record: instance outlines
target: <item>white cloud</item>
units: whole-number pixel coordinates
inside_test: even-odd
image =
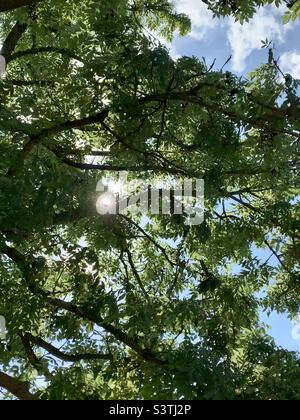
[[[267,38],[275,43],[275,46],[283,44],[286,40],[286,34],[300,24],[299,21],[285,25],[282,23],[281,18],[286,9],[285,4],[280,7],[271,6],[260,8],[255,15],[249,22],[242,25],[238,23],[232,18],[214,19],[212,14],[201,0],[174,0],[176,11],[180,13],[184,13],[189,16],[192,22],[192,30],[188,36],[196,40],[205,42],[209,36],[216,40],[222,37],[220,42],[224,43],[224,48],[227,53],[228,45],[232,54],[231,66],[233,71],[242,73],[247,68],[247,60],[253,51],[261,49],[261,41]],[[165,44],[174,58],[178,58],[179,55],[174,42],[168,43],[164,40],[156,36],[164,44]],[[298,62],[295,55],[287,58],[292,64],[293,72],[299,74],[298,69]]]
[[[295,51],[290,51],[292,52],[287,52],[282,55],[280,59],[280,66],[284,73],[288,73],[292,75],[295,79],[300,79],[300,53],[299,53]]]
[[[278,44],[284,43],[285,33],[295,25],[282,25],[281,18],[285,10],[284,6],[277,8],[274,6],[260,8],[252,20],[248,23],[241,25],[232,18],[220,19],[214,19],[212,14],[201,0],[175,0],[175,7],[178,12],[187,14],[190,18],[192,22],[192,30],[189,36],[199,41],[204,41],[208,36],[213,36],[215,32],[220,30],[219,34],[224,31],[232,53],[232,69],[242,73],[246,66],[246,60],[254,50],[260,50],[261,46],[261,41],[267,38]]]
[[[261,41],[267,38],[275,43],[280,44],[284,43],[287,32],[295,28],[300,23],[297,21],[284,25],[281,20],[281,18],[286,9],[282,4],[282,7],[271,6],[259,9],[251,21],[242,25],[236,22],[232,19],[229,19],[227,36],[229,41],[233,56],[232,67],[234,71],[242,72],[245,68],[247,59],[254,50],[259,50],[261,47]]]
[[[242,72],[246,66],[246,60],[253,51],[261,49],[261,41],[267,38],[275,42],[280,43],[284,42],[284,34],[289,28],[284,26],[276,15],[278,14],[270,8],[265,8],[259,10],[251,21],[242,25],[234,21],[234,19],[229,19],[228,38],[232,52],[233,57],[232,60],[232,67],[234,71]]]
[[[208,10],[206,5],[199,0],[175,0],[175,4],[176,10],[180,13],[184,13],[190,17],[192,24],[192,30],[189,35],[193,38],[198,40],[202,40],[208,35],[208,31],[212,30],[221,25],[221,21],[213,18],[212,13]]]

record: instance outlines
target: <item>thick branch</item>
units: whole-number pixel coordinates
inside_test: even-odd
[[[229,118],[235,122],[241,122],[245,125],[248,125],[257,129],[262,129],[268,132],[286,134],[298,138],[299,136],[299,132],[288,129],[275,127],[274,122],[277,118],[282,119],[290,114],[290,110],[283,111],[277,108],[272,108],[268,107],[269,115],[255,118],[239,113],[232,109],[227,109],[221,104],[207,100],[200,96],[192,90],[188,92],[168,92],[146,96],[140,99],[140,103],[160,102],[171,101],[197,104],[213,112],[216,112]]]
[[[104,164],[94,164],[75,162],[67,158],[57,155],[62,161],[64,163],[69,166],[82,170],[97,171],[101,171],[116,172],[120,171],[135,172],[154,171],[159,172],[165,172],[169,174],[182,174],[182,171],[172,168],[168,168],[153,166],[146,166],[140,165],[132,166],[122,165],[108,164],[110,163]]]
[[[36,399],[34,395],[30,393],[29,389],[28,384],[25,383],[2,372],[0,372],[0,387],[4,388],[5,389],[20,400],[34,400]]]
[[[54,135],[68,130],[77,129],[84,127],[84,126],[103,122],[108,115],[108,111],[104,110],[96,115],[73,121],[67,121],[57,125],[57,126],[46,128],[37,133],[30,136],[30,140],[26,143],[19,155],[15,163],[8,171],[6,175],[8,177],[15,177],[22,168],[27,157],[35,146],[39,145],[44,139],[46,137],[50,135]]]
[[[0,251],[3,255],[4,254],[16,263],[22,272],[26,262],[26,260],[24,256],[18,251],[14,248],[10,247],[6,245],[0,244]]]
[[[148,294],[145,288],[138,272],[134,263],[132,255],[129,249],[127,249],[126,252],[128,259],[129,263],[135,278],[143,294],[148,302],[150,302]]]
[[[44,340],[40,338],[36,337],[29,333],[25,333],[24,336],[26,339],[35,345],[42,348],[52,355],[58,358],[63,361],[70,362],[78,362],[82,360],[112,360],[112,354],[95,354],[87,353],[67,354],[63,352],[49,343]]]
[[[19,334],[19,336],[21,340],[23,346],[28,360],[31,365],[39,372],[41,369],[42,365],[40,361],[36,355],[35,354],[33,350],[30,342],[24,334],[20,331]]]
[[[17,44],[26,30],[27,29],[27,25],[23,23],[17,22],[14,26],[4,42],[0,53],[5,59],[7,64],[9,62],[14,51],[17,45]]]
[[[51,305],[56,308],[64,309],[65,310],[84,320],[88,320],[104,329],[107,332],[111,334],[119,341],[127,346],[133,350],[145,361],[161,366],[165,365],[165,362],[156,356],[151,350],[142,348],[137,341],[133,338],[129,336],[120,329],[110,324],[105,321],[99,316],[95,316],[86,312],[81,308],[71,302],[65,302],[65,301],[47,296],[46,301]]]
[[[26,57],[26,56],[39,54],[46,53],[55,53],[60,54],[69,58],[72,59],[82,62],[82,61],[81,57],[77,56],[71,52],[67,50],[62,48],[50,47],[40,47],[40,48],[24,50],[25,51],[20,51],[16,52],[10,56],[7,60],[7,62],[9,62],[18,58]]]
[[[0,12],[3,12],[16,9],[17,8],[29,5],[36,3],[42,0],[1,0],[0,5]]]

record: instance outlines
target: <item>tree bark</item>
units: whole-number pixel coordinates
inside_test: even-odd
[[[0,12],[4,12],[6,11],[13,10],[20,7],[30,5],[35,3],[40,0],[1,0],[0,5]]]
[[[20,400],[35,400],[35,399],[34,395],[30,393],[29,388],[27,384],[4,373],[0,371],[0,386],[8,391]]]
[[[6,63],[7,64],[10,60],[11,55],[16,47],[19,41],[26,30],[27,29],[27,25],[19,22],[17,22],[14,26],[4,42],[2,48],[0,52],[1,55],[5,57]]]

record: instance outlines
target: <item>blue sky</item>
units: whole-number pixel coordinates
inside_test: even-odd
[[[261,48],[261,41],[267,39],[274,42],[276,56],[279,60],[280,66],[285,73],[289,73],[295,78],[300,78],[300,47],[299,43],[300,21],[283,26],[281,19],[285,9],[271,6],[260,9],[251,21],[242,26],[231,18],[213,19],[212,15],[200,0],[175,0],[176,9],[180,12],[186,13],[192,19],[192,33],[182,38],[177,35],[169,46],[172,56],[192,56],[205,57],[207,64],[212,63],[216,58],[216,69],[221,68],[231,55],[233,57],[225,69],[246,77],[248,73],[267,61],[268,52]],[[270,332],[278,345],[293,351],[300,351],[300,337],[297,341],[292,334],[294,325],[288,318],[287,314],[279,314],[272,312],[269,317],[266,313],[262,313],[262,321],[270,326]]]

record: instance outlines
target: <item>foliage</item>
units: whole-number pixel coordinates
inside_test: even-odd
[[[241,0],[202,0],[215,14],[217,16],[221,16],[232,15],[238,20],[242,23],[245,21],[249,21],[249,19],[253,17],[259,7],[266,6],[271,4],[277,7],[283,6],[285,5],[288,9],[283,17],[284,24],[291,20],[296,20],[299,16],[299,8],[300,4],[299,0],[251,0],[247,1]]]
[[[275,309],[295,315],[299,312],[300,207],[299,202],[299,82],[288,75],[283,78],[277,64],[272,58],[247,79],[241,79],[230,73],[209,68],[196,58],[181,57],[176,61],[147,31],[148,27],[170,38],[176,28],[183,33],[189,29],[188,18],[175,14],[167,0],[134,1],[116,0],[50,0],[1,14],[2,55],[7,59],[7,73],[1,82],[0,171],[0,312],[7,320],[8,338],[0,347],[0,385],[20,399],[180,399],[300,399],[299,355],[277,348],[258,318],[261,311]],[[179,177],[204,178],[206,187],[206,220],[201,226],[186,226],[184,215],[152,216],[142,225],[138,216],[99,216],[96,212],[96,183],[103,176],[124,169],[132,172],[132,177],[146,179],[173,174]]]
[[[283,22],[286,23],[287,23],[292,20],[293,21],[294,21],[299,18],[300,18],[300,2],[298,1],[294,1],[296,2],[291,2],[290,6],[290,10],[287,11],[283,17]]]

